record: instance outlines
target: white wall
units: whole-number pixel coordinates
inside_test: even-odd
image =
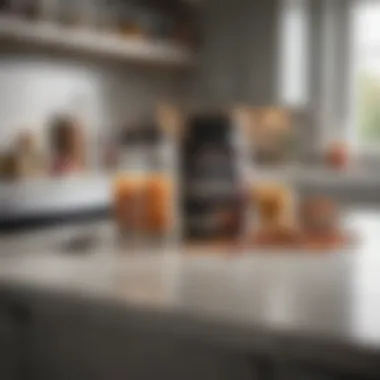
[[[55,113],[65,111],[75,114],[82,118],[92,137],[105,132],[104,129],[116,126],[131,118],[137,109],[146,109],[160,97],[177,99],[182,80],[174,73],[157,71],[160,69],[139,69],[135,67],[116,65],[91,64],[84,61],[70,61],[57,58],[14,54],[0,55],[0,149],[8,146],[12,139],[19,130],[25,128],[30,128],[42,134],[50,117]]]
[[[41,136],[42,146],[48,120],[54,113],[65,111],[81,117],[87,129],[87,139],[93,142],[91,155],[95,165],[98,149],[97,143],[104,136],[127,121],[134,118],[135,113],[150,109],[157,100],[163,98],[178,102],[181,97],[183,75],[156,68],[139,68],[130,66],[105,64],[105,62],[92,63],[78,60],[68,60],[57,57],[45,57],[38,55],[21,55],[17,53],[0,54],[0,151],[10,145],[15,135],[23,128],[31,129]],[[97,208],[109,205],[110,199],[110,180],[105,176],[96,175],[83,178],[48,180],[40,180],[0,185],[0,219],[45,213],[66,212]]]

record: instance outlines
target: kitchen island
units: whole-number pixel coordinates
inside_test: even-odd
[[[346,220],[347,227],[355,231],[358,239],[349,247],[339,252],[308,253],[235,251],[230,248],[179,247],[173,244],[167,247],[131,247],[118,244],[113,226],[110,222],[4,236],[0,240],[0,304],[1,316],[0,336],[2,359],[0,379],[223,379],[361,379],[380,378],[380,212],[360,210],[348,213]],[[90,236],[93,243],[80,248],[68,243],[79,234]]]

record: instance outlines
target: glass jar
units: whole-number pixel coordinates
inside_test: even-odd
[[[119,173],[115,179],[113,187],[114,207],[114,214],[118,230],[122,237],[127,238],[133,243],[139,246],[143,246],[151,240],[157,241],[158,237],[162,241],[171,233],[174,224],[173,201],[173,182],[169,177],[164,174],[143,174]]]

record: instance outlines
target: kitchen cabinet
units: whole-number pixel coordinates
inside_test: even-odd
[[[17,288],[1,296],[2,311],[0,321],[0,353],[3,358],[0,362],[0,379],[51,380],[123,379],[140,380],[170,379],[181,380],[268,380],[334,380],[369,379],[377,377],[360,377],[357,373],[353,374],[341,372],[337,369],[290,358],[286,352],[268,352],[267,348],[250,352],[246,349],[219,342],[192,336],[178,328],[173,334],[172,321],[164,315],[154,314],[141,310],[128,310],[112,302],[95,300],[88,297],[66,295],[50,292]]]
[[[12,318],[5,306],[3,302],[1,302],[0,317],[0,378],[3,380],[14,380],[18,379],[18,375],[21,344],[21,330],[17,323]]]
[[[119,379],[144,380],[156,379],[211,380],[235,379],[250,380],[259,378],[245,356],[227,348],[189,338],[183,338],[170,335],[161,326],[160,316],[157,321],[145,313],[133,312],[129,313],[116,306],[83,299],[79,297],[61,296],[25,290],[12,296],[13,302],[26,305],[29,315],[23,335],[24,348],[16,347],[18,351],[15,357],[22,360],[17,363],[23,365],[18,369],[22,379],[87,380]],[[9,380],[15,377],[0,377]]]

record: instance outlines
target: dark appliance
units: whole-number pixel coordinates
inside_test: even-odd
[[[191,117],[187,120],[186,131],[186,137],[183,142],[182,153],[182,188],[183,200],[182,204],[184,236],[185,240],[190,241],[196,240],[209,241],[224,239],[229,240],[237,238],[241,227],[241,201],[237,163],[237,153],[233,145],[232,138],[233,126],[229,116],[222,114],[204,114]]]

